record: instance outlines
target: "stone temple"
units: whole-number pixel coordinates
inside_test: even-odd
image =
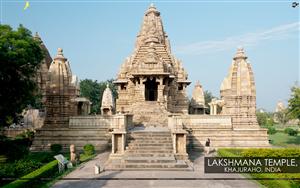
[[[78,83],[72,74],[70,64],[64,56],[61,48],[53,59],[48,71],[48,79],[46,83],[46,116],[43,127],[36,131],[36,136],[31,149],[35,151],[46,150],[53,144],[61,144],[67,149],[72,143],[80,150],[84,144],[90,143],[94,145],[98,151],[107,149],[111,149],[111,155],[106,167],[107,170],[130,169],[189,169],[188,150],[202,150],[206,139],[210,138],[212,148],[217,149],[223,147],[269,147],[267,130],[259,127],[256,117],[256,92],[253,72],[243,49],[239,48],[233,58],[228,75],[221,84],[220,93],[220,99],[213,99],[206,105],[202,86],[198,82],[195,86],[191,100],[188,99],[186,89],[190,83],[182,62],[175,58],[171,51],[170,41],[164,29],[160,13],[152,4],[146,11],[143,20],[140,31],[137,36],[133,53],[124,61],[114,82],[118,89],[118,98],[114,100],[111,90],[107,86],[102,99],[101,115],[89,115],[89,100],[79,97],[79,90]]]

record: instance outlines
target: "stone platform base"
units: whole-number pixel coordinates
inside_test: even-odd
[[[64,151],[69,151],[69,145],[74,144],[77,150],[82,151],[85,144],[93,144],[96,151],[103,151],[109,148],[109,141],[111,137],[107,129],[96,128],[78,128],[74,129],[70,128],[42,128],[36,130],[35,138],[31,147],[31,151],[49,151],[52,144],[61,144]]]

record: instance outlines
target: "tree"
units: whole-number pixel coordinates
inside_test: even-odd
[[[269,127],[274,125],[274,122],[272,113],[265,112],[261,112],[257,111],[256,113],[257,119],[259,125],[265,127]]]
[[[210,110],[210,106],[207,104],[211,102],[213,98],[215,98],[210,91],[207,90],[205,91],[204,92],[205,106],[209,108],[206,108],[205,113],[208,114],[209,114]]]
[[[268,117],[267,113],[263,112],[256,111],[258,112],[256,112],[257,120],[258,124],[261,126],[265,126],[267,121]]]
[[[300,121],[300,87],[298,86],[293,86],[291,89],[292,95],[291,93],[291,97],[288,101],[288,116],[292,119],[299,119]]]
[[[100,111],[100,87],[96,79],[95,81],[94,81],[90,79],[87,79],[80,81],[80,95],[89,99],[92,103],[91,109],[91,113],[99,113]]]
[[[289,121],[287,110],[288,109],[285,109],[274,113],[274,118],[280,123],[284,125]]]
[[[34,40],[30,31],[21,25],[17,30],[13,30],[9,25],[0,25],[0,67],[1,65],[0,74],[0,125],[4,126],[8,124],[5,120],[12,119],[17,122],[18,115],[27,105],[35,101],[36,85],[35,81],[33,78],[44,56],[43,52],[38,42]]]
[[[117,96],[117,90],[115,85],[113,83],[112,85],[113,79],[110,79],[106,81],[98,82],[97,80],[85,79],[80,82],[80,86],[81,96],[88,98],[92,103],[91,112],[92,113],[94,113],[99,114],[100,112],[102,97],[103,93],[107,86],[105,85],[109,84],[109,86],[112,91],[112,93],[115,100]]]

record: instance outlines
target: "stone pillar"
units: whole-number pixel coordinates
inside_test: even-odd
[[[187,132],[185,130],[181,129],[182,130],[175,130],[172,132],[173,138],[173,151],[175,155],[176,159],[181,160],[186,160],[188,159],[188,155],[186,151],[186,138]]]
[[[112,132],[112,149],[111,154],[114,154],[115,152],[115,136]]]
[[[112,134],[112,150],[111,155],[123,155],[125,150],[126,140],[126,132],[124,131],[113,131]]]
[[[217,105],[216,104],[212,105],[214,106],[213,109],[214,109],[213,114],[213,115],[217,115]]]
[[[158,96],[158,101],[161,102],[165,101],[164,100],[163,91],[165,86],[163,85],[158,85],[158,92],[157,90],[158,94],[157,98]]]
[[[145,77],[141,77],[140,80],[140,93],[141,99],[140,97],[141,101],[140,99],[141,102],[145,101],[145,86],[144,82],[148,79]]]
[[[214,115],[214,108],[213,110],[214,106],[212,103],[209,103],[210,109],[210,115]]]

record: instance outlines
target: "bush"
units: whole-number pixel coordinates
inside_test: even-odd
[[[4,188],[13,188],[32,187],[40,187],[40,183],[43,181],[39,180],[39,178],[50,178],[55,177],[58,172],[57,161],[58,160],[54,160],[38,169],[24,176],[19,180],[14,181],[10,183],[3,187]]]
[[[243,157],[300,157],[300,149],[296,148],[278,148],[274,149],[264,148],[253,148],[251,149],[246,149],[242,150],[241,155]]]
[[[293,128],[288,128],[290,127],[284,129],[284,133],[288,134],[288,132]]]
[[[286,128],[284,131],[285,133],[291,136],[297,136],[298,132],[297,130],[290,128]]]
[[[52,144],[50,148],[51,150],[54,154],[58,154],[62,149],[62,145],[60,144]]]
[[[84,154],[87,155],[93,155],[95,153],[95,149],[93,145],[91,144],[86,144],[83,149],[84,149]]]
[[[268,127],[268,129],[267,133],[271,135],[276,133],[278,131],[273,127]]]
[[[5,155],[7,158],[8,162],[12,162],[19,159],[23,158],[24,156],[28,154],[29,150],[30,143],[31,143],[29,139],[17,139],[13,140],[8,139],[4,140],[1,140],[0,144],[0,148],[6,148],[1,150],[0,151],[0,155]]]
[[[9,162],[1,164],[0,173],[0,179],[3,178],[10,178],[21,177],[39,168],[45,164],[48,163],[53,160],[53,154],[46,152],[33,152],[35,153],[30,153],[27,155],[22,159],[16,160],[13,162]],[[0,181],[0,187],[9,182],[11,182],[9,180],[7,181]]]
[[[28,138],[31,142],[33,140],[34,136],[34,132],[28,129],[22,133],[17,135],[16,137],[17,139],[21,139]]]

